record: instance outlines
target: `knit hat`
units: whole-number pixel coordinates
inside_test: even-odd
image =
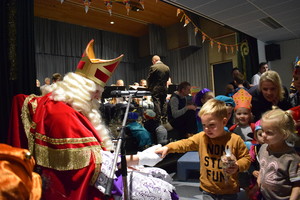
[[[260,120],[258,120],[255,124],[255,131],[260,130],[262,130],[262,128],[260,124]]]
[[[147,119],[154,119],[156,117],[156,113],[151,109],[146,109],[144,112],[144,117]]]
[[[94,40],[91,40],[88,44],[84,52],[80,61],[77,66],[75,73],[85,77],[91,80],[92,80],[103,87],[107,84],[106,83],[112,75],[112,74],[115,70],[120,62],[123,56],[124,55],[121,55],[117,58],[110,60],[104,60],[95,58],[95,56],[93,48]]]
[[[236,105],[235,108],[236,111],[239,108],[246,108],[250,110],[251,110],[251,104],[252,96],[244,89],[242,88],[238,90],[233,96],[234,101]]]
[[[229,106],[235,107],[235,103],[233,99],[233,98],[223,95],[219,95],[215,97],[216,100],[217,98],[217,100],[225,102],[226,105],[231,105]]]
[[[212,91],[207,88],[203,88],[202,90],[197,93],[195,97],[194,102],[197,106],[202,106],[202,104],[201,100],[207,92],[211,92]]]

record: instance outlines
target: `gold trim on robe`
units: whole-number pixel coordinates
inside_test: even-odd
[[[28,104],[32,99],[36,97],[36,95],[32,94],[25,98],[22,108],[22,113],[21,115],[22,121],[24,128],[28,141],[28,147],[30,152],[34,155],[33,153],[34,153],[33,149],[34,145],[34,139],[33,134],[31,134],[30,130],[32,126],[34,127],[36,126],[35,122],[34,125],[30,116],[30,112],[29,109]],[[35,111],[37,106],[37,102],[36,99],[32,106],[34,113]]]
[[[60,171],[69,170],[74,170],[83,168],[89,165],[91,160],[91,155],[94,154],[95,156],[95,163],[100,165],[101,161],[101,157],[100,153],[101,147],[99,146],[91,146],[80,148],[57,149],[55,149],[45,146],[37,144],[35,144],[35,151],[36,155],[40,155],[35,158],[38,165]],[[94,174],[100,174],[95,171]]]
[[[94,137],[75,138],[51,138],[46,136],[39,133],[35,133],[35,138],[51,144],[56,145],[73,144],[89,143],[92,142],[98,142],[96,138]]]

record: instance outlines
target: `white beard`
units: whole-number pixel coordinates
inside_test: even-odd
[[[64,78],[64,80],[57,83],[57,86],[49,97],[55,101],[61,101],[69,104],[72,108],[86,116],[96,130],[102,140],[102,146],[109,150],[113,149],[113,144],[111,139],[109,130],[108,130],[103,121],[99,111],[100,105],[97,100],[92,98],[95,93],[97,89],[104,90],[98,85],[94,82],[79,75],[71,72],[67,74]]]

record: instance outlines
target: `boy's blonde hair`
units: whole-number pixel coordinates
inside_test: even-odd
[[[267,71],[262,74],[259,83],[259,89],[261,92],[261,88],[262,82],[267,81],[269,81],[273,83],[278,90],[277,96],[279,101],[283,100],[284,96],[284,88],[283,90],[281,79],[278,73],[270,70],[271,71]]]
[[[227,111],[225,102],[214,99],[210,99],[203,105],[198,115],[200,117],[204,115],[209,114],[213,115],[221,119],[227,118]]]
[[[287,140],[291,141],[295,140],[294,141],[298,139],[296,134],[295,133],[296,129],[295,128],[295,123],[292,116],[290,111],[284,111],[280,109],[273,109],[275,110],[266,111],[268,112],[264,113],[261,119],[261,124],[268,121],[275,121],[274,125],[273,123],[274,128],[278,129],[280,133],[284,134]]]

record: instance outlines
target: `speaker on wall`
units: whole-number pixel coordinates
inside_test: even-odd
[[[281,59],[280,46],[279,44],[268,44],[270,45],[265,45],[265,51],[266,59],[267,61],[271,61]]]

